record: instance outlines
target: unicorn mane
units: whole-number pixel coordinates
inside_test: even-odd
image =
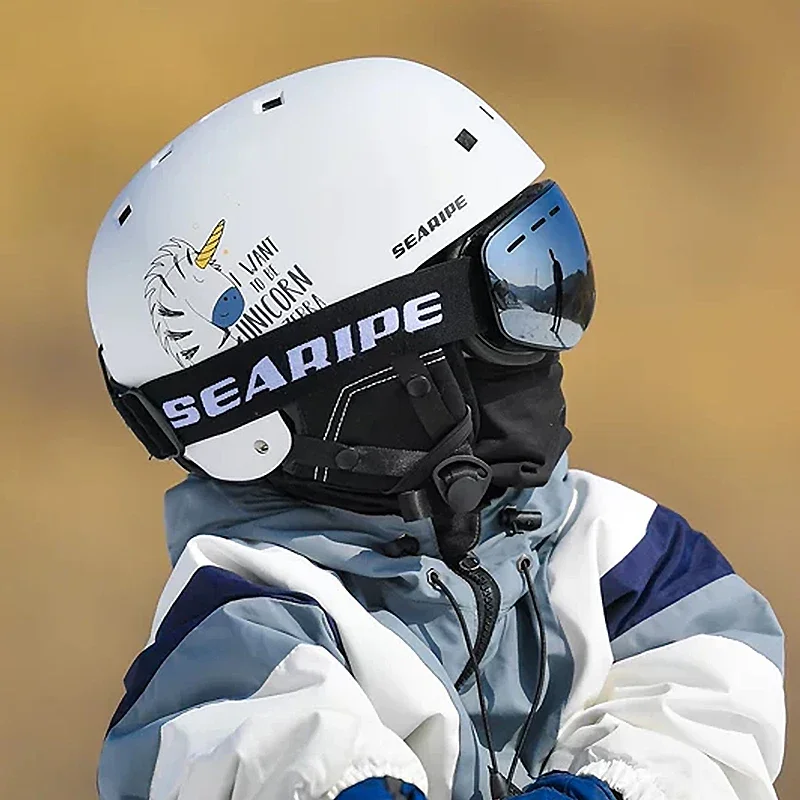
[[[187,240],[172,238],[162,245],[145,276],[144,296],[147,302],[154,331],[165,351],[175,359],[181,367],[187,367],[199,360],[198,356],[209,346],[219,347],[226,337],[225,333],[208,322],[191,304],[184,290],[190,277],[198,251]],[[212,262],[210,266],[218,270],[219,266]]]

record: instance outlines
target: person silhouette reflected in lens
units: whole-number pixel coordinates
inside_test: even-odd
[[[549,254],[552,260],[553,278],[555,289],[555,302],[553,312],[554,319],[550,330],[557,336],[558,336],[562,319],[563,311],[563,281],[564,279],[562,266],[555,255],[553,249],[549,249]]]

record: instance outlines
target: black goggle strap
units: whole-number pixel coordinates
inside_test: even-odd
[[[403,355],[425,352],[485,331],[490,322],[486,312],[485,280],[479,264],[466,257],[429,266],[350,297],[252,340],[242,342],[191,367],[178,370],[135,388],[126,387],[114,381],[100,358],[111,399],[129,427],[156,459],[181,457],[188,445],[225,433],[264,416],[335,379],[336,385],[346,383]],[[297,369],[297,364],[313,347],[324,347],[327,362],[324,368]],[[176,427],[172,425],[164,408],[191,408],[196,421]],[[217,388],[228,397],[222,411],[218,405],[209,415],[202,399]],[[373,318],[400,320],[395,331],[377,330]],[[422,412],[433,429],[441,427],[445,418],[434,410]],[[294,373],[287,357],[294,352]]]
[[[126,424],[148,451],[151,457],[161,460],[169,458],[177,458],[183,455],[185,448],[177,433],[161,410],[155,406],[140,389],[125,386],[116,382],[110,375],[103,356],[102,344],[98,350],[98,358],[107,389],[113,405]]]

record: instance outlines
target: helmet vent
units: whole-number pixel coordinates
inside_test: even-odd
[[[278,97],[256,104],[256,109],[257,113],[265,113],[284,104],[282,93]]]
[[[466,129],[462,129],[461,131],[455,139],[456,142],[463,147],[466,151],[470,151],[477,142],[477,138]]]
[[[484,107],[481,104],[479,107],[490,119],[494,120],[494,116]]]
[[[117,215],[116,219],[119,226],[122,227],[127,220],[130,216],[132,212],[132,206],[128,203]]]
[[[173,150],[173,146],[174,145],[170,144],[154,157],[151,161],[151,169],[153,169],[159,165],[171,155]]]

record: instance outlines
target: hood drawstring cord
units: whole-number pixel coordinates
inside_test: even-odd
[[[489,775],[492,800],[504,800],[508,795],[508,784],[499,771],[496,754],[488,721],[488,709],[483,690],[482,677],[475,654],[471,638],[462,612],[453,594],[441,580],[436,570],[430,570],[428,574],[429,582],[448,599],[457,617],[468,652],[475,676],[482,722],[490,758]]]
[[[538,671],[537,685],[528,715],[519,735],[507,777],[507,782],[513,786],[514,775],[525,743],[529,734],[534,717],[540,709],[544,697],[545,681],[545,675],[547,667],[547,645],[543,619],[536,600],[532,577],[530,572],[531,560],[526,555],[518,562],[518,568],[524,579],[527,587],[526,601],[532,618],[536,624],[539,647]]]
[[[530,571],[531,560],[526,556],[519,561],[518,568],[524,579],[527,587],[526,600],[532,618],[536,624],[539,646],[538,675],[536,688],[530,709],[519,735],[507,777],[500,773],[488,718],[488,709],[482,685],[483,676],[476,658],[474,648],[464,616],[452,592],[442,581],[435,569],[428,572],[429,583],[447,598],[457,617],[475,676],[482,724],[490,759],[489,774],[490,791],[492,800],[504,800],[512,794],[519,794],[520,790],[512,782],[534,718],[541,706],[544,694],[547,657],[547,647],[543,621],[535,596],[533,581]]]

